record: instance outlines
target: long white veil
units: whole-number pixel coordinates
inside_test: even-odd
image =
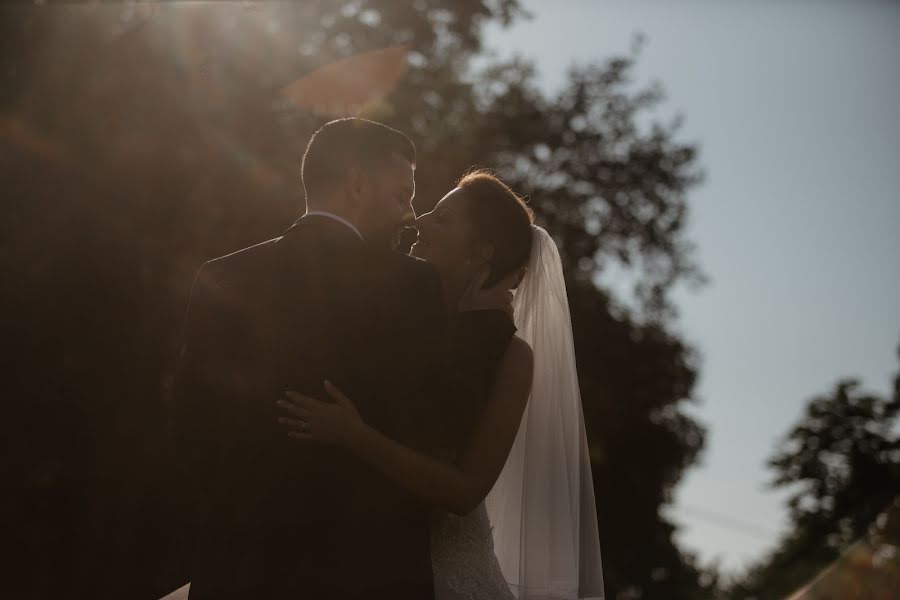
[[[513,304],[517,333],[531,345],[534,355],[534,374],[531,394],[507,462],[486,500],[487,511],[492,525],[495,551],[505,578],[518,599],[603,599],[604,593],[594,490],[577,374],[570,315],[560,256],[554,241],[544,229],[534,225],[532,250],[526,274],[515,293]]]

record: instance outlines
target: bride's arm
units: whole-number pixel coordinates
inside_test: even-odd
[[[301,420],[281,418],[282,423],[292,428],[291,436],[302,439],[327,440],[339,442],[405,488],[441,508],[459,514],[467,514],[481,502],[493,486],[505,463],[518,430],[531,389],[533,362],[531,347],[521,339],[514,337],[500,363],[485,410],[471,437],[454,464],[447,464],[398,443],[364,423],[349,400],[333,386],[326,384],[326,390],[336,400],[333,404],[289,392],[290,402],[280,401],[281,406]]]

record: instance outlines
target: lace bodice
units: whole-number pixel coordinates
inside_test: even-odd
[[[483,501],[474,511],[464,516],[445,513],[435,514],[432,527],[432,562],[435,584],[435,600],[514,600],[513,596],[503,576],[494,552],[491,528]]]

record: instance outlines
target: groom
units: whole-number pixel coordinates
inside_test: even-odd
[[[449,406],[442,398],[448,320],[439,279],[428,264],[393,251],[399,231],[413,222],[415,147],[405,135],[380,123],[354,118],[329,122],[313,135],[304,154],[301,172],[309,210],[282,236],[205,263],[194,283],[174,396],[180,415],[176,419],[185,490],[195,514],[196,547],[192,573],[191,599],[258,598],[366,598],[425,599],[433,597],[429,542],[429,508],[340,448],[299,444],[278,428],[275,402],[288,388],[324,398],[323,381],[327,379],[352,396],[365,420],[401,443],[432,453],[440,432],[439,414]]]

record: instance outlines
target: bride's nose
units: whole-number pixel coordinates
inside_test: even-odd
[[[428,221],[434,210],[418,215],[415,220],[415,226],[419,226],[424,223]]]

